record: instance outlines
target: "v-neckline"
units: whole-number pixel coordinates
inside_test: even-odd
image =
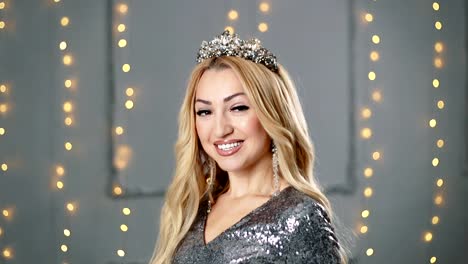
[[[205,234],[208,215],[207,211],[203,209],[202,230],[202,234],[201,234],[204,247],[208,247],[221,237],[227,232],[236,227],[248,217],[249,217],[255,213],[275,200],[284,193],[287,189],[292,188],[292,186],[291,185],[284,188],[280,192],[277,196],[273,196],[265,202],[248,213],[233,224],[220,233],[215,237],[211,239],[207,244]]]

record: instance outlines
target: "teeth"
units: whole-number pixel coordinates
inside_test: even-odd
[[[217,145],[218,148],[222,150],[229,150],[240,145],[242,143],[240,142],[235,142],[237,143],[223,144]]]

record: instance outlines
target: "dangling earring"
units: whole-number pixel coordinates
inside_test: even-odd
[[[272,140],[272,145],[271,150],[273,154],[272,155],[273,176],[274,186],[274,191],[273,196],[277,196],[279,194],[280,190],[279,182],[278,167],[278,157],[277,148],[273,141]]]
[[[213,194],[212,195],[214,183],[216,170],[216,165],[215,161],[210,158],[208,158],[209,176],[206,181],[208,185],[208,204],[207,213],[210,213],[211,211],[211,205],[214,203]]]

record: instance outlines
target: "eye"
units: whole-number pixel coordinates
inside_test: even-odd
[[[231,110],[238,112],[239,111],[245,111],[249,109],[249,107],[245,105],[238,105],[240,106],[233,107]]]
[[[212,113],[210,112],[212,111],[206,110],[200,110],[195,113],[199,116],[205,116]]]

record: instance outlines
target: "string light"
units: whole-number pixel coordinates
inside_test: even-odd
[[[372,22],[373,20],[373,15],[369,13],[366,13],[364,17],[365,21],[368,22]]]
[[[121,15],[115,22],[117,26],[117,32],[115,32],[115,39],[119,39],[117,45],[120,51],[125,52],[129,52],[125,48],[128,44],[126,36],[129,30],[127,26],[123,21],[124,17],[128,12],[129,8],[127,4],[122,3],[117,5],[117,10]],[[114,154],[114,164],[117,169],[121,170],[125,168],[128,162],[129,148],[122,145],[124,147],[119,147]],[[135,91],[133,87],[126,87],[124,91],[127,98],[124,104],[125,109],[129,110],[134,108],[135,103],[133,98]],[[112,188],[112,192],[113,196],[118,197],[125,194],[125,188],[120,183],[116,182]],[[115,126],[114,131],[115,135],[120,136],[124,134],[126,128],[121,125]],[[229,21],[233,21],[237,20],[239,15],[236,10],[231,10],[228,14]],[[118,256],[123,258],[126,254],[123,244],[115,251]],[[124,236],[127,235],[128,227],[127,223],[121,223],[120,230]],[[127,63],[122,65],[122,73],[128,73],[131,71],[131,65]],[[131,213],[131,209],[126,205],[122,210],[122,215],[129,216]],[[126,216],[124,221],[129,221]],[[124,242],[127,239],[123,239]]]
[[[235,10],[230,10],[228,13],[228,18],[231,20],[237,20],[238,16],[238,12]]]
[[[264,22],[261,22],[260,24],[259,22],[258,29],[260,32],[266,32],[268,29],[268,24]]]
[[[119,24],[117,28],[118,32],[124,32],[126,28],[125,24]]]
[[[270,9],[270,5],[267,3],[265,2],[263,2],[259,4],[259,10],[264,13],[267,13]]]
[[[56,191],[64,193],[64,195],[58,196],[63,201],[59,201],[60,204],[64,204],[64,222],[60,228],[63,232],[64,237],[70,237],[71,233],[70,225],[70,217],[77,211],[77,202],[65,202],[68,200],[68,196],[65,192],[70,188],[65,188],[65,180],[66,169],[64,163],[57,163],[53,165],[52,174],[52,182],[55,182]],[[58,45],[58,49],[60,52],[62,66],[68,69],[64,72],[69,72],[69,70],[74,64],[75,59],[73,53],[70,49],[72,46],[69,41],[61,36],[61,39]],[[63,119],[65,135],[66,133],[73,123],[72,115],[76,110],[76,105],[72,102],[74,101],[69,99],[63,101],[61,105],[63,112]],[[67,95],[63,98],[71,98],[73,94],[69,93],[77,90],[76,79],[70,78],[70,76],[62,76],[60,86]],[[61,241],[58,247],[61,253],[61,263],[69,263],[68,258],[67,252],[70,250],[69,245]],[[63,14],[64,10],[68,10],[64,7],[56,10],[61,13],[60,25],[65,29],[69,27],[71,23],[69,17]],[[62,151],[71,151],[74,147],[70,140],[68,140],[63,143],[64,148],[57,156],[63,158]],[[62,1],[58,0],[54,0],[55,3],[63,5]],[[63,226],[67,226],[69,228],[63,228]]]
[[[377,34],[371,33],[373,30],[370,23],[375,21],[377,13],[373,10],[375,8],[372,3],[368,8],[368,12],[362,12],[364,21],[369,26],[365,27],[369,30],[370,42],[374,45],[369,45],[370,49],[368,55],[369,63],[369,69],[367,72],[367,82],[370,87],[370,98],[373,102],[378,103],[382,101],[382,92],[376,87],[378,79],[377,78],[377,73],[375,70],[375,65],[380,59],[379,45],[382,37]],[[374,194],[374,189],[370,183],[364,183],[364,188],[362,191],[362,203],[361,218],[358,224],[358,231],[361,236],[367,236],[369,232],[369,223],[371,215],[371,210],[369,202]],[[379,106],[375,104],[370,104],[360,109],[361,120],[363,124],[360,130],[360,135],[363,140],[368,140],[375,136],[368,122],[372,121],[371,118],[376,110],[370,108]],[[373,166],[367,166],[363,168],[363,174],[366,180],[370,180],[374,175],[374,170]],[[374,162],[379,160],[382,158],[381,151],[371,151],[370,159],[364,162]],[[374,248],[367,246],[364,251],[365,255],[369,257],[374,254]]]
[[[433,45],[433,59],[434,75],[439,76],[438,70],[439,70],[445,66],[443,57],[445,48],[440,36],[441,29],[443,28],[442,23],[436,16],[434,24],[434,31],[437,35]],[[444,185],[444,179],[437,177],[433,188],[434,196],[433,203],[435,204],[430,208],[434,211],[443,204],[442,188]],[[439,224],[440,218],[435,212],[431,212],[430,223],[429,228],[432,230],[427,230],[423,232],[423,241],[428,244],[432,244],[434,238],[435,226]],[[444,147],[445,141],[439,137],[435,140],[436,150],[431,162],[432,167],[435,171],[435,174],[440,175],[440,165],[439,150]],[[439,99],[436,103],[432,114],[436,115],[440,118],[441,110],[445,108],[445,101]],[[442,92],[439,88],[441,84],[439,78],[432,78],[432,87],[435,88],[434,93],[434,97],[441,97],[440,93]],[[437,2],[433,2],[432,7],[436,15],[437,15],[441,5]],[[436,118],[431,118],[429,121],[429,127],[434,129],[437,125],[437,121]],[[430,263],[436,263],[438,258],[431,253],[430,252],[428,258]],[[435,131],[439,133],[439,129]]]
[[[229,31],[230,34],[234,34],[235,32],[234,28],[231,26],[227,26],[226,25],[225,30]]]
[[[127,43],[126,39],[120,39],[118,42],[118,46],[121,48],[126,47]]]

